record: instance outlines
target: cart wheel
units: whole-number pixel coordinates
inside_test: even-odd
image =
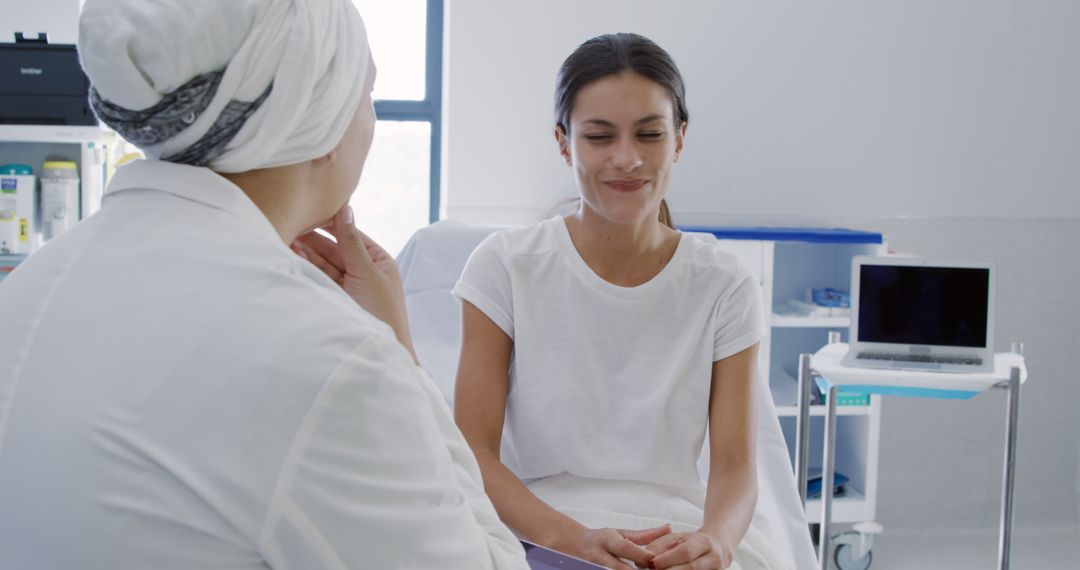
[[[866,570],[870,567],[872,559],[872,552],[868,551],[865,556],[857,560],[853,560],[852,557],[854,550],[851,544],[841,544],[834,550],[834,560],[836,565],[839,570]]]

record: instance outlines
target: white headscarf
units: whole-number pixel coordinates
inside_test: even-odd
[[[209,155],[206,165],[218,172],[238,172],[303,162],[329,153],[342,138],[362,98],[370,58],[364,22],[350,0],[87,0],[81,14],[78,44],[80,59],[98,97],[114,109],[137,118],[127,128],[147,132],[152,142],[141,147],[148,157],[168,160],[194,148],[201,148],[229,122],[240,130],[221,138],[229,141]],[[216,89],[191,90],[189,82],[215,72]],[[204,95],[198,112],[189,112],[192,92]],[[251,114],[235,121],[239,109]]]

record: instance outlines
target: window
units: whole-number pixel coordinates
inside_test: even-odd
[[[438,219],[439,206],[443,0],[353,0],[364,18],[369,40],[378,71],[374,92],[377,121],[374,140],[357,189],[350,201],[359,228],[381,244],[391,254],[396,256],[414,231]]]

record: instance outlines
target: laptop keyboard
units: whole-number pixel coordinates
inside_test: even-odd
[[[971,365],[982,365],[982,358],[972,357],[935,355],[899,353],[871,352],[861,352],[856,355],[856,359],[865,360],[880,360],[906,362]]]

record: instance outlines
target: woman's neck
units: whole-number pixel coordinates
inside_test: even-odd
[[[573,244],[584,261],[598,276],[611,283],[622,286],[637,286],[648,281],[662,270],[674,255],[679,242],[680,234],[660,222],[655,216],[633,223],[614,223],[594,213],[583,204],[578,211],[564,218],[565,223]]]

